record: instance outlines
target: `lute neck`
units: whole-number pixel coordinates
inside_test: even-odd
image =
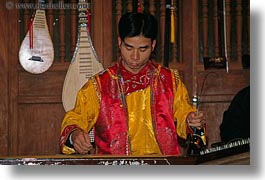
[[[90,10],[89,12],[90,7],[90,3],[89,3],[85,0],[79,0],[78,6],[79,16],[79,25],[82,27],[87,27],[89,30],[90,26],[89,28],[90,24]]]

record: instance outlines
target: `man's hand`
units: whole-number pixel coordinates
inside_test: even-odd
[[[82,154],[86,154],[93,149],[93,147],[90,142],[89,134],[87,133],[86,133],[80,129],[75,130],[72,134],[72,139],[74,148],[78,153]]]
[[[187,122],[190,127],[192,127],[203,128],[205,123],[205,117],[203,112],[201,111],[197,112],[199,113],[195,112],[190,112],[187,117]]]

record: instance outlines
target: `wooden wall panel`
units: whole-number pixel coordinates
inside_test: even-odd
[[[18,143],[14,149],[17,150],[12,154],[21,155],[38,155],[59,154],[59,139],[61,123],[65,113],[62,103],[61,95],[65,76],[69,63],[55,63],[49,70],[42,74],[30,74],[19,67],[18,70],[19,73],[17,106],[19,119],[16,121],[17,131],[13,131],[12,135]],[[10,146],[15,146],[10,142],[9,142]]]
[[[0,83],[1,81],[0,90],[0,141],[0,146],[1,146],[0,150],[0,154],[7,155],[8,153],[8,144],[7,146],[8,138],[8,99],[9,101],[8,94],[8,50],[6,47],[6,43],[8,40],[8,35],[7,37],[8,31],[8,26],[6,25],[8,17],[8,11],[5,7],[5,2],[1,0],[0,5],[0,17],[1,21],[0,26],[0,35],[1,33],[0,40]]]
[[[201,107],[201,110],[205,112],[206,112],[206,121],[208,146],[210,148],[213,143],[216,143],[221,141],[220,136],[220,131],[219,127],[222,121],[222,118],[224,110],[229,106],[230,102],[229,101],[227,102],[213,102],[203,103]]]
[[[239,90],[246,86],[250,83],[250,71],[248,70],[235,70],[231,71],[227,74],[225,70],[206,70],[204,71],[198,71],[197,76],[197,93],[204,96],[207,95],[232,95],[236,94]],[[205,79],[204,86],[205,87],[201,87],[203,86],[203,82]],[[214,98],[210,100],[214,101]]]
[[[59,145],[60,127],[62,119],[64,114],[64,110],[61,103],[53,104],[48,103],[46,104],[42,103],[38,104],[38,103],[32,104],[21,104],[18,106],[19,122],[17,133],[18,141],[19,142],[18,146],[18,150],[17,155],[42,155],[59,154],[60,152]]]
[[[20,97],[27,96],[35,97],[38,96],[61,96],[63,86],[63,82],[66,74],[64,70],[63,72],[57,71],[47,71],[46,73],[40,74],[31,74],[24,71],[19,73],[19,82],[18,87],[19,95]]]

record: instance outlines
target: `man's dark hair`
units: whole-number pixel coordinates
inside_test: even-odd
[[[123,42],[126,37],[133,37],[142,35],[143,36],[147,38],[151,38],[151,40],[152,40],[156,39],[157,35],[157,22],[154,16],[148,13],[147,14],[141,13],[137,13],[133,12],[131,13],[127,13],[122,16],[119,22],[119,35]]]

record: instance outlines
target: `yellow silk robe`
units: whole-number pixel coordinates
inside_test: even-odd
[[[126,100],[128,108],[128,121],[130,145],[131,151],[131,155],[160,155],[161,153],[158,145],[155,138],[152,121],[151,115],[150,100],[150,86],[147,86],[147,88],[131,93],[126,96]],[[91,78],[79,92],[77,96],[77,100],[74,109],[66,113],[62,123],[61,131],[62,133],[67,126],[75,125],[80,128],[86,132],[90,131],[96,122],[99,114],[100,104],[100,93],[98,90],[95,79]],[[185,86],[178,76],[178,74],[172,72],[172,77],[174,84],[174,104],[173,106],[174,118],[176,122],[176,133],[182,138],[186,139],[187,135],[187,129],[186,118],[189,112],[196,111],[195,107],[191,105],[187,90]],[[62,152],[65,154],[70,154],[75,153],[75,149],[62,145]],[[68,135],[71,133],[69,131]]]

